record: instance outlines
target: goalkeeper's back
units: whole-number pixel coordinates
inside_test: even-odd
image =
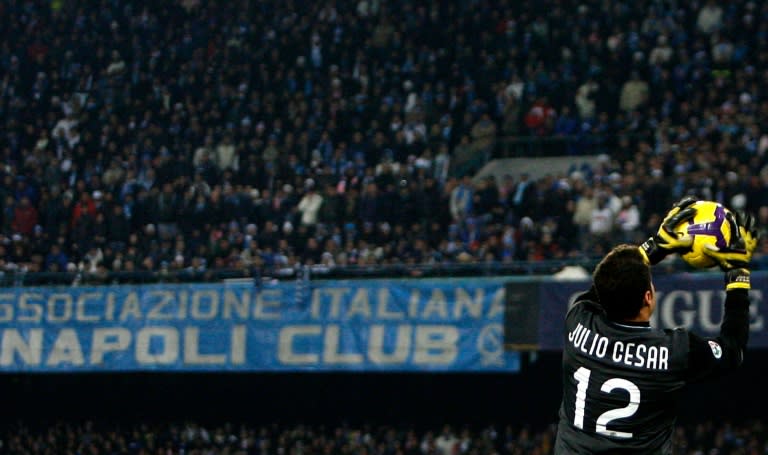
[[[678,398],[684,384],[689,354],[688,333],[683,329],[659,331],[647,325],[620,324],[608,320],[600,305],[590,301],[582,301],[573,307],[566,318],[566,334],[562,368],[563,398],[559,413],[560,419],[555,454],[598,453],[671,453],[673,428]]]
[[[724,268],[726,285],[725,309],[719,337],[704,339],[684,329],[657,330],[650,326],[650,317],[656,308],[656,291],[650,276],[650,262],[637,246],[620,245],[607,254],[594,271],[592,289],[578,297],[566,316],[562,368],[563,391],[555,449],[555,455],[594,454],[671,454],[673,433],[678,399],[685,384],[740,365],[748,338],[750,273],[746,268]]]

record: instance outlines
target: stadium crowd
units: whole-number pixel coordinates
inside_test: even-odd
[[[599,256],[610,242],[643,238],[673,199],[690,192],[758,213],[763,227],[768,226],[767,116],[768,112],[768,2],[668,1],[399,0],[247,1],[76,1],[10,0],[0,2],[0,269],[55,272],[80,270],[100,278],[112,272],[153,271],[259,270],[321,264],[325,266],[536,261]],[[500,180],[470,178],[481,163],[507,153],[501,143],[510,135],[568,139],[567,154],[602,156],[597,166],[575,166],[569,173],[535,178],[511,173]]]
[[[353,426],[269,425],[259,426],[226,424],[215,426],[204,426],[193,423],[174,425],[153,425],[145,424],[128,427],[113,426],[100,428],[88,421],[84,424],[62,423],[37,430],[18,425],[4,433],[0,453],[24,455],[61,455],[78,454],[101,455],[226,455],[320,454],[329,455],[361,454],[378,455],[545,455],[552,453],[555,427],[536,429],[526,426],[489,426],[481,429],[457,428],[446,425],[441,429],[421,431],[416,429],[385,426]],[[710,422],[677,426],[674,439],[675,453],[679,455],[756,455],[768,452],[768,434],[763,423],[751,422],[740,424]]]

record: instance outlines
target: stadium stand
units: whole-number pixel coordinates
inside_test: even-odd
[[[108,281],[137,272],[200,278],[211,270],[233,270],[236,276],[301,265],[327,266],[508,263],[598,256],[608,241],[637,239],[672,199],[690,191],[768,216],[764,84],[767,6],[760,2],[687,2],[619,1],[604,9],[600,2],[462,1],[448,3],[370,0],[302,3],[269,1],[110,2],[89,9],[83,2],[10,1],[0,5],[0,97],[2,168],[0,267],[7,272],[83,272],[90,282]],[[566,155],[602,157],[598,163],[528,181],[513,172],[501,179],[465,180],[490,159],[552,152]]]
[[[0,285],[133,283],[296,276],[307,274],[383,275],[548,273],[567,263],[593,260],[614,242],[643,239],[672,201],[689,192],[757,213],[763,230],[768,226],[768,99],[768,1],[559,0],[361,0],[283,1],[4,0],[0,10]],[[185,386],[175,377],[152,377],[168,400],[145,409],[146,384],[133,376],[2,376],[1,454],[131,453],[198,454],[547,454],[554,434],[551,426],[452,426],[389,426],[405,417],[392,411],[404,389],[437,403],[420,411],[470,421],[483,412],[466,404],[477,398],[468,389],[495,390],[513,381],[506,375],[465,378],[446,390],[435,384],[454,380],[415,375],[387,391],[335,379],[335,394],[356,390],[343,411],[361,410],[377,391],[380,408],[364,410],[391,421],[381,425],[228,424],[221,414],[211,423],[182,417],[208,415],[192,398],[232,387],[233,377],[221,378],[214,388]],[[768,451],[764,422],[729,423],[743,412],[764,415],[764,392],[741,376],[737,399],[700,412],[677,430],[677,454],[754,454]],[[260,399],[273,394],[322,400],[322,409],[289,401],[297,413],[333,411],[339,397],[325,393],[328,378],[284,375],[262,384]],[[571,158],[573,165],[534,175],[502,163],[550,156]],[[101,399],[111,416],[128,423],[68,418],[66,410],[90,410]],[[522,398],[505,389],[501,398],[487,396],[480,402],[508,404],[518,417],[535,407],[515,408]],[[240,381],[233,403],[254,393],[250,375]],[[768,236],[764,235],[754,269],[768,267]],[[558,396],[537,410],[553,422]],[[475,178],[485,165],[496,171]],[[272,403],[275,414],[289,406]],[[538,377],[525,387],[542,386]],[[175,405],[183,410],[163,417]]]

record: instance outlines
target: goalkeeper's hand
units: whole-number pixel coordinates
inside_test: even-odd
[[[698,200],[696,198],[689,196],[677,201],[665,216],[657,232],[653,235],[640,246],[640,249],[649,264],[654,265],[658,263],[671,253],[680,253],[690,249],[694,239],[689,235],[682,233],[676,233],[674,230],[681,222],[692,220],[696,214],[696,209],[691,206]]]
[[[758,235],[756,230],[754,217],[741,211],[734,215],[730,210],[725,216],[731,227],[731,240],[727,246],[722,248],[709,244],[704,246],[704,253],[714,260],[725,273],[726,289],[750,289],[750,277],[749,264],[758,243]]]

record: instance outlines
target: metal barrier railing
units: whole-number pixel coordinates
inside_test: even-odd
[[[66,286],[169,283],[224,282],[230,280],[252,280],[257,283],[273,280],[294,280],[299,285],[308,280],[339,279],[367,279],[450,277],[469,277],[543,275],[553,275],[568,266],[581,267],[590,274],[600,258],[533,261],[456,263],[436,264],[361,265],[353,266],[296,265],[288,267],[197,270],[173,270],[91,273],[82,271],[74,272],[26,272],[21,270],[0,272],[0,287],[12,287],[53,285]],[[690,270],[681,260],[666,261],[664,267],[672,271]],[[753,265],[756,270],[766,268],[759,262]]]

